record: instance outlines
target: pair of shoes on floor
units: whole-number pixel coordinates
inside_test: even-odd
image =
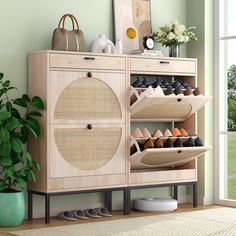
[[[150,137],[143,145],[143,150],[150,148],[165,148],[182,147],[196,147],[203,146],[203,142],[202,141],[198,136],[195,140],[191,137],[190,137],[184,142],[182,142],[180,138],[176,138],[175,140],[172,140],[169,138],[165,141],[160,138],[157,138],[154,142]]]
[[[99,218],[103,216],[110,217],[112,216],[108,210],[107,208],[101,207],[100,208],[92,209],[94,208],[87,209],[83,211],[84,210],[77,210],[67,211],[63,211],[59,213],[58,213],[57,217],[60,219],[62,219],[70,221],[74,221],[79,219],[84,220],[88,220],[90,216],[90,218]]]

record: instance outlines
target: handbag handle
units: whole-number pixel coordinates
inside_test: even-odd
[[[70,18],[72,23],[73,31],[77,31],[77,35],[79,32],[79,25],[77,19],[71,14],[66,14],[62,16],[59,22],[58,27],[59,28],[61,29],[62,33],[65,33],[65,20],[68,16]],[[75,30],[75,25],[76,23],[77,30]],[[60,27],[62,23],[62,28],[60,28]]]

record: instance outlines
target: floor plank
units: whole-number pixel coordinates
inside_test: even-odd
[[[79,220],[77,221],[66,221],[55,218],[57,217],[52,217],[51,220],[50,224],[45,224],[44,222],[44,218],[37,219],[33,219],[32,221],[25,220],[22,225],[12,228],[8,228],[0,227],[0,235],[3,236],[10,236],[9,232],[13,231],[22,230],[33,229],[49,227],[61,226],[75,224],[81,224],[90,222],[94,222],[112,220],[123,219],[135,217],[139,217],[156,215],[167,214],[172,214],[170,213],[151,213],[143,212],[132,210],[130,214],[131,215],[123,215],[122,211],[114,211],[112,217],[103,217],[100,219]],[[223,206],[215,205],[199,206],[195,208],[193,208],[191,204],[180,204],[178,210],[174,212],[188,212],[200,210],[209,209],[220,207],[222,207]]]

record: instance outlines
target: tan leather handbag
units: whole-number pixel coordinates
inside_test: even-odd
[[[79,28],[79,25],[75,17],[71,14],[66,14],[61,17],[61,18],[59,22],[58,27],[54,30],[52,40],[52,49],[54,50],[73,51],[84,51],[85,49],[85,41],[83,33]],[[65,27],[65,21],[68,16],[71,20],[73,29],[71,30],[66,30]],[[61,26],[62,23],[62,28]]]

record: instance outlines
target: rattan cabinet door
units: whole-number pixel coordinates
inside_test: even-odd
[[[50,141],[51,139],[50,148],[50,178],[61,177],[80,176],[99,175],[120,174],[125,173],[125,124],[95,124],[70,125],[50,125]]]
[[[50,124],[61,123],[74,123],[91,121],[95,121],[98,123],[125,123],[125,101],[126,97],[125,82],[125,74],[119,73],[90,73],[88,77],[88,72],[60,71],[51,71],[50,74]]]

